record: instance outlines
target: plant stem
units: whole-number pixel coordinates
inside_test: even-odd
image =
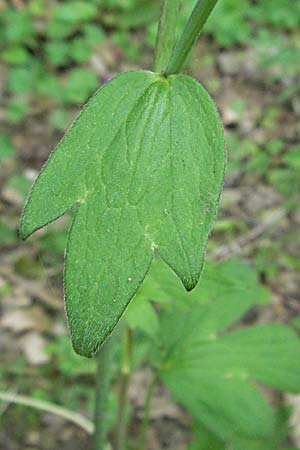
[[[22,405],[44,411],[61,417],[77,425],[86,431],[87,433],[92,434],[94,427],[93,423],[89,420],[80,414],[69,410],[62,407],[46,401],[40,400],[30,397],[17,394],[10,392],[6,392],[0,391],[0,401]]]
[[[94,450],[104,450],[106,445],[107,429],[107,415],[110,380],[110,374],[112,355],[112,339],[110,336],[100,348],[96,356],[97,360],[96,385],[95,411],[94,418],[95,427],[94,436]]]
[[[177,43],[173,51],[171,56],[165,73],[166,76],[178,73],[181,69],[185,61],[200,33],[205,23],[217,2],[219,0],[198,0],[184,29],[182,34]]]
[[[154,72],[163,72],[170,58],[171,54],[176,42],[176,27],[178,18],[179,6],[179,0],[161,0],[161,12],[157,35],[156,42],[155,56],[154,63]]]
[[[151,401],[154,388],[158,380],[159,376],[159,371],[156,371],[149,385],[146,393],[144,409],[143,421],[142,422],[139,441],[139,450],[143,450],[145,449],[147,433],[149,425],[149,421],[150,411]]]
[[[117,421],[116,430],[115,448],[118,450],[122,450],[125,448],[127,429],[127,405],[128,391],[130,376],[131,369],[132,349],[132,341],[133,339],[132,332],[128,326],[126,326],[124,334],[123,349],[123,357],[121,369],[120,385],[119,398],[119,405]]]

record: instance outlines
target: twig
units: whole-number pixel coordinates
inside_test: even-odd
[[[71,422],[85,430],[88,434],[92,434],[94,430],[94,426],[92,422],[80,414],[69,410],[49,402],[44,401],[35,399],[31,397],[21,395],[9,392],[0,391],[0,400],[4,402],[17,404],[26,406],[45,411],[49,413],[54,414],[63,418]]]

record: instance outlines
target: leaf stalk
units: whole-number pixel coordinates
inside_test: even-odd
[[[176,42],[176,27],[178,19],[179,5],[179,0],[161,0],[161,12],[156,40],[156,44],[154,62],[154,71],[159,73],[164,71],[170,58],[171,54]]]
[[[110,381],[111,368],[113,344],[113,337],[108,337],[104,344],[100,348],[96,356],[97,360],[96,385],[95,409],[94,416],[95,429],[93,437],[94,441],[93,450],[104,450],[106,445],[107,433],[107,416]]]
[[[171,55],[165,74],[167,76],[174,74],[179,73],[183,66],[187,58],[203,27],[212,11],[218,0],[198,0],[182,33]]]
[[[119,392],[119,404],[117,421],[116,430],[116,437],[115,448],[118,450],[123,450],[125,447],[127,435],[127,414],[128,392],[131,371],[133,336],[132,331],[127,325],[124,332],[123,349],[123,359],[121,368],[121,372]]]

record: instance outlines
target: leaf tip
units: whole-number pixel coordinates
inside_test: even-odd
[[[96,346],[82,345],[82,341],[81,340],[77,340],[73,338],[72,341],[72,345],[74,352],[80,356],[90,359],[94,357],[98,350],[101,344],[100,344]]]
[[[187,291],[189,292],[193,290],[196,286],[198,282],[199,278],[200,277],[187,276],[189,277],[186,277],[182,278],[182,282],[186,290]]]
[[[24,212],[22,215],[20,224],[19,229],[19,234],[20,238],[24,241],[32,234],[32,232],[28,226],[25,219]]]
[[[71,327],[71,339],[72,345],[74,352],[80,356],[90,359],[94,358],[99,349],[109,336],[110,332],[104,333],[98,332],[94,334],[86,333],[86,335],[76,332],[72,331],[72,325]],[[69,324],[70,326],[70,321]]]

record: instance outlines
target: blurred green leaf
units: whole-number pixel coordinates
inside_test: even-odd
[[[176,276],[160,259],[155,259],[143,284],[135,296],[145,299],[167,304],[179,303],[187,305],[197,303],[203,304],[213,302],[221,298],[235,303],[236,307],[236,319],[253,304],[262,304],[268,302],[268,291],[259,284],[256,272],[246,263],[239,259],[234,259],[217,264],[210,261],[206,262],[201,281],[191,292],[186,292]]]
[[[7,81],[7,87],[11,92],[16,94],[29,92],[33,88],[36,76],[36,72],[35,68],[31,67],[18,67],[16,68],[12,68],[10,69]]]
[[[90,57],[92,52],[92,48],[88,41],[85,38],[81,37],[76,37],[78,38],[74,38],[70,44],[70,49],[71,59],[76,62],[79,63],[83,63],[89,60]]]
[[[0,245],[6,245],[11,243],[15,241],[17,237],[17,235],[16,230],[5,223],[1,221],[0,222]]]
[[[70,116],[69,112],[65,109],[56,109],[52,111],[51,111],[49,119],[51,126],[56,129],[61,131],[65,130],[67,126],[70,122]]]
[[[189,450],[230,450],[255,450],[283,450],[281,443],[287,439],[289,432],[289,424],[290,412],[289,408],[280,407],[275,412],[275,420],[276,426],[273,435],[268,439],[258,440],[256,439],[252,440],[236,437],[230,442],[223,441],[211,432],[200,423],[196,423],[194,426],[194,438]]]
[[[40,241],[42,249],[59,256],[63,255],[67,240],[67,231],[65,230],[54,230],[52,231],[48,231],[45,233],[40,237]]]
[[[122,2],[117,2],[118,9],[116,13],[110,12],[104,15],[103,19],[105,24],[111,26],[118,26],[118,28],[123,29],[136,28],[144,26],[154,22],[158,19],[159,15],[159,2],[157,1],[146,2],[142,0],[138,0],[127,7],[122,7]]]
[[[300,7],[300,2],[294,2],[292,3],[288,0],[265,0],[262,2],[258,2],[255,8],[250,8],[251,17],[261,24],[268,24],[272,25],[281,29],[291,29],[299,27]]]
[[[0,135],[0,161],[6,158],[9,158],[14,156],[15,154],[15,148],[8,134],[4,132],[1,132]]]
[[[19,193],[23,195],[25,197],[28,193],[29,188],[31,187],[32,183],[28,178],[22,175],[13,175],[8,181],[6,185],[10,188],[15,190]]]
[[[56,66],[61,66],[66,64],[70,61],[71,46],[68,42],[61,40],[54,40],[46,43],[45,48],[45,53],[47,58],[50,63]]]
[[[160,333],[164,349],[162,361],[161,377],[171,391],[177,401],[184,405],[191,414],[219,437],[225,440],[230,440],[237,436],[249,439],[261,439],[270,437],[274,433],[275,421],[274,413],[263,397],[253,386],[253,380],[286,391],[300,392],[300,380],[298,376],[300,368],[300,348],[299,341],[291,330],[283,325],[271,325],[238,329],[225,334],[223,330],[236,320],[235,305],[222,299],[210,305],[193,307],[162,315]]]
[[[300,168],[300,147],[298,146],[294,146],[296,147],[291,148],[285,156],[284,155],[283,161],[289,166],[295,169],[299,170]]]
[[[89,2],[79,1],[72,1],[71,4],[67,2],[62,3],[58,4],[58,3],[54,5],[52,9],[53,19],[59,21],[75,24],[82,21],[86,21],[92,19],[96,17],[98,12],[97,7],[93,4]]]
[[[251,9],[249,0],[241,0],[237,3],[236,0],[221,0],[216,6],[205,27],[205,32],[211,32],[219,45],[225,47],[231,46],[238,43],[243,43],[248,39],[251,33],[251,26],[248,21],[249,13]]]
[[[37,16],[42,15],[46,7],[46,1],[44,0],[30,0],[28,6],[28,11],[30,15]]]
[[[65,101],[76,104],[81,104],[85,102],[90,95],[94,92],[98,85],[98,80],[96,74],[82,69],[77,68],[70,71],[67,76],[65,89],[64,94]]]
[[[8,105],[5,110],[5,118],[8,122],[13,123],[17,123],[23,120],[26,116],[28,112],[29,108],[28,104],[22,100],[14,99]]]
[[[141,297],[136,296],[131,302],[127,308],[125,312],[125,317],[127,322],[131,328],[135,329],[139,329],[145,332],[151,337],[156,336],[158,329],[158,319],[157,315],[153,306],[150,302],[146,300]]]
[[[275,424],[274,412],[262,396],[251,384],[255,381],[287,391],[300,391],[300,380],[297,374],[300,369],[300,342],[289,328],[281,325],[272,325],[238,329],[225,333],[252,305],[265,301],[265,290],[261,288],[255,272],[239,259],[218,264],[207,264],[200,285],[190,294],[181,292],[175,287],[180,285],[175,276],[161,273],[158,262],[148,276],[149,282],[154,278],[167,298],[173,298],[172,303],[164,305],[160,315],[155,362],[160,368],[161,377],[173,394],[176,400],[183,404],[192,415],[220,438],[227,440],[237,436],[249,439],[270,437],[273,433]],[[153,291],[149,290],[150,297]],[[142,296],[148,293],[144,291]]]
[[[34,34],[34,28],[30,16],[26,10],[26,9],[20,11],[12,8],[8,8],[1,12],[1,21],[4,25],[4,29],[3,31],[5,40],[11,43],[21,43],[23,44],[30,41]]]
[[[1,56],[4,61],[9,64],[16,65],[21,65],[27,63],[30,58],[30,57],[27,51],[24,47],[20,46],[14,46],[8,48],[1,53]]]
[[[86,24],[83,26],[83,30],[85,38],[88,43],[93,46],[101,44],[104,41],[105,37],[105,33],[103,29],[98,25],[90,24]]]
[[[91,360],[84,359],[77,355],[74,351],[71,344],[70,340],[68,336],[62,336],[52,343],[48,345],[47,349],[49,353],[53,356],[55,365],[64,375],[69,377],[87,374],[94,374],[95,372],[96,364],[95,360],[89,359]]]

